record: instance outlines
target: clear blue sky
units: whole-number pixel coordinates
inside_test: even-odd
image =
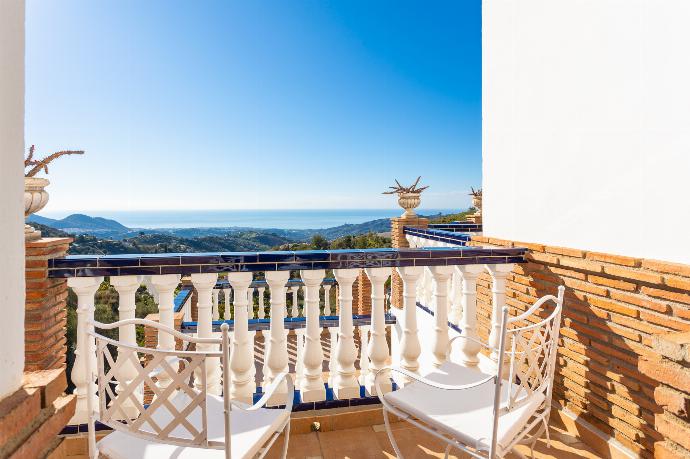
[[[481,0],[424,2],[418,1],[226,1],[27,1],[27,87],[26,144],[36,144],[40,154],[63,148],[86,149],[86,156],[65,158],[50,168],[50,202],[45,211],[80,210],[342,208],[395,208],[395,198],[379,194],[397,178],[410,183],[420,174],[431,188],[423,195],[423,208],[461,208],[469,205],[467,190],[481,182]]]

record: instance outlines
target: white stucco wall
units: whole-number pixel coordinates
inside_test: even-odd
[[[686,0],[483,0],[483,151],[484,235],[502,238],[559,245],[626,255],[690,263],[690,57],[690,2]]]
[[[24,128],[24,2],[19,0],[0,0],[0,276],[0,315],[2,322],[0,333],[0,399],[16,390],[20,385],[24,364],[24,247],[23,224],[23,168]]]

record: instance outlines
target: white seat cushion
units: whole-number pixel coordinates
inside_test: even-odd
[[[126,459],[145,458],[149,459],[172,458],[180,459],[199,458],[225,458],[224,450],[177,446],[143,439],[121,431],[115,431],[98,442],[99,451],[111,459]],[[232,458],[252,458],[280,427],[290,415],[282,409],[261,409],[254,411],[245,411],[233,407],[231,414],[231,450]],[[207,395],[207,408],[209,439],[213,441],[224,441],[223,401],[221,397]],[[162,406],[152,414],[153,421],[161,428],[166,425],[173,416]],[[189,398],[185,393],[178,393],[171,401],[178,411],[188,404]],[[197,430],[201,430],[201,410],[197,408],[186,418]],[[191,434],[183,427],[178,425],[172,432],[171,436],[191,438]],[[147,423],[143,423],[142,430],[154,432]]]
[[[419,382],[412,383],[399,390],[385,394],[385,400],[402,411],[410,414],[439,430],[443,431],[472,447],[489,448],[491,440],[493,404],[495,384],[491,381],[474,388],[461,390],[447,390],[434,388]],[[500,416],[498,430],[498,446],[503,450],[521,430],[529,419],[540,406],[545,398],[544,393],[533,393],[513,410]],[[475,369],[469,368],[447,361],[440,368],[425,376],[429,380],[440,383],[452,385],[463,385],[482,380],[488,376]],[[502,406],[507,398],[509,387],[505,382],[502,386]]]

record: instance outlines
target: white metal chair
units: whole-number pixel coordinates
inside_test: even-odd
[[[400,390],[386,394],[381,398],[387,433],[399,459],[403,457],[396,443],[387,413],[392,413],[402,419],[447,442],[446,459],[453,446],[473,457],[494,459],[504,457],[518,444],[529,444],[533,455],[534,444],[545,432],[548,440],[548,424],[564,293],[564,286],[558,288],[558,297],[550,295],[544,296],[525,312],[515,317],[508,317],[508,307],[504,308],[498,349],[472,339],[485,348],[497,353],[498,363],[495,372],[485,373],[449,361],[423,377],[401,368],[388,368],[412,381]],[[391,376],[384,368],[377,375],[377,389],[380,381]],[[455,339],[471,339],[458,335]],[[553,309],[545,308],[553,302]]]
[[[227,323],[221,326],[221,338],[198,338],[187,335],[153,321],[138,319],[130,319],[108,324],[90,322],[88,334],[96,339],[97,374],[91,360],[87,358],[87,373],[91,378],[97,376],[97,396],[95,383],[88,384],[89,420],[89,450],[91,459],[101,454],[111,459],[158,458],[244,458],[263,457],[280,435],[284,433],[282,457],[286,457],[289,438],[290,416],[294,391],[292,379],[285,373],[278,375],[267,388],[261,399],[251,407],[231,400],[228,395],[221,397],[208,393],[206,385],[207,365],[218,365],[218,358],[222,364],[222,378],[223,394],[230,393],[230,343]],[[95,332],[93,327],[107,330],[136,325],[150,326],[183,341],[185,350],[190,342],[197,346],[195,351],[152,349],[118,342]],[[263,407],[283,381],[287,382],[287,402],[285,408],[271,409]],[[93,405],[97,399],[99,403],[99,421],[115,430],[97,443],[95,430],[96,412]],[[153,399],[150,404],[143,404],[143,386],[153,392]],[[117,358],[113,358],[112,348],[117,350]]]

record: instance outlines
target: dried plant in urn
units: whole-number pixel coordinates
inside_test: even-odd
[[[80,155],[85,153],[81,151],[68,150],[55,152],[41,159],[34,159],[35,147],[36,146],[32,145],[24,161],[25,173],[25,193],[24,197],[25,205],[25,218],[32,214],[37,212],[44,208],[48,201],[49,195],[45,189],[50,182],[45,178],[35,176],[42,171],[48,174],[48,165],[59,157],[67,155]],[[25,239],[32,240],[40,238],[41,234],[28,224],[25,227]]]
[[[476,209],[475,216],[480,216],[482,208],[482,188],[475,190],[472,186],[469,194],[472,198],[472,206]]]
[[[401,217],[416,217],[417,215],[413,210],[420,205],[421,199],[421,193],[428,188],[428,186],[418,187],[419,181],[422,179],[420,175],[411,186],[406,187],[402,186],[398,180],[395,180],[396,186],[391,186],[389,191],[382,192],[385,194],[398,194],[398,203],[405,211]]]

